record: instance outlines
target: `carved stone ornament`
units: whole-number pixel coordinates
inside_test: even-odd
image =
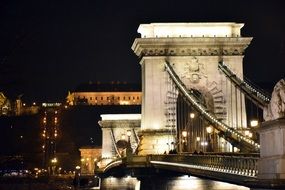
[[[274,120],[282,118],[285,118],[285,80],[283,79],[281,79],[275,86],[273,91],[272,93],[272,97],[269,104],[264,108],[263,112],[263,116],[265,121]]]
[[[187,79],[192,83],[199,83],[199,82],[202,77],[206,77],[205,73],[204,69],[205,71],[204,65],[198,61],[199,60],[195,57],[189,61],[185,64],[185,71],[182,75],[181,78],[185,78]]]

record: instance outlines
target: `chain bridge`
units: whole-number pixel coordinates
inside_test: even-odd
[[[267,172],[258,164],[260,160],[265,159],[267,153],[262,152],[262,147],[266,147],[264,139],[262,145],[258,131],[262,121],[262,110],[268,106],[271,96],[248,80],[243,74],[243,59],[245,50],[253,38],[248,37],[242,37],[240,33],[243,24],[233,23],[153,23],[140,25],[138,31],[142,37],[135,39],[132,48],[140,60],[142,75],[142,112],[140,116],[134,116],[122,117],[122,120],[103,119],[103,114],[101,124],[103,131],[103,151],[101,164],[95,172],[101,175],[115,175],[119,173],[128,174],[136,176],[144,175],[145,170],[163,175],[165,171],[183,174],[205,177],[252,187],[279,187],[285,184],[279,170]],[[125,141],[125,133],[129,138]]]

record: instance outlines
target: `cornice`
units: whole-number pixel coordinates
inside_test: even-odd
[[[118,127],[120,128],[131,127],[129,126],[134,127],[138,127],[139,129],[141,121],[142,120],[115,120],[111,121],[105,120],[103,121],[99,121],[98,124],[102,127],[100,128],[105,128]]]
[[[243,55],[245,50],[250,43],[252,39],[251,37],[237,37],[233,38],[227,37],[203,37],[199,38],[140,38],[135,39],[134,44],[133,42],[132,48],[136,55],[140,57],[145,56],[205,56],[228,55]]]

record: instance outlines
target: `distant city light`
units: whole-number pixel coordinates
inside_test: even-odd
[[[52,159],[51,162],[55,164],[56,162],[57,164],[57,158],[56,157]]]

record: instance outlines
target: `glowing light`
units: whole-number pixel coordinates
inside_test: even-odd
[[[247,130],[244,132],[246,136],[248,136],[250,132]]]
[[[196,141],[198,142],[202,139],[200,137],[196,137]]]
[[[224,37],[228,36],[230,37],[234,36],[235,37],[240,35],[240,30],[243,26],[243,24],[233,23],[234,22],[229,22],[227,23],[157,23],[145,24],[141,24],[138,29],[138,33],[140,33],[142,37],[150,38],[161,37]]]
[[[250,133],[248,135],[251,139],[253,135],[254,134]]]
[[[57,163],[57,158],[56,157],[52,159],[51,162],[53,163]]]
[[[126,138],[125,134],[122,134],[121,137],[122,140],[125,140]]]
[[[130,137],[131,135],[131,130],[127,130],[127,136]]]
[[[184,138],[187,137],[187,131],[183,130],[185,131],[182,131],[182,135]]]
[[[208,126],[206,129],[207,133],[212,133],[213,131],[213,130],[212,126]]]
[[[253,127],[259,126],[258,125],[258,120],[251,120],[250,122],[250,126]]]
[[[195,116],[195,114],[194,113],[190,113],[190,117],[192,120]]]

